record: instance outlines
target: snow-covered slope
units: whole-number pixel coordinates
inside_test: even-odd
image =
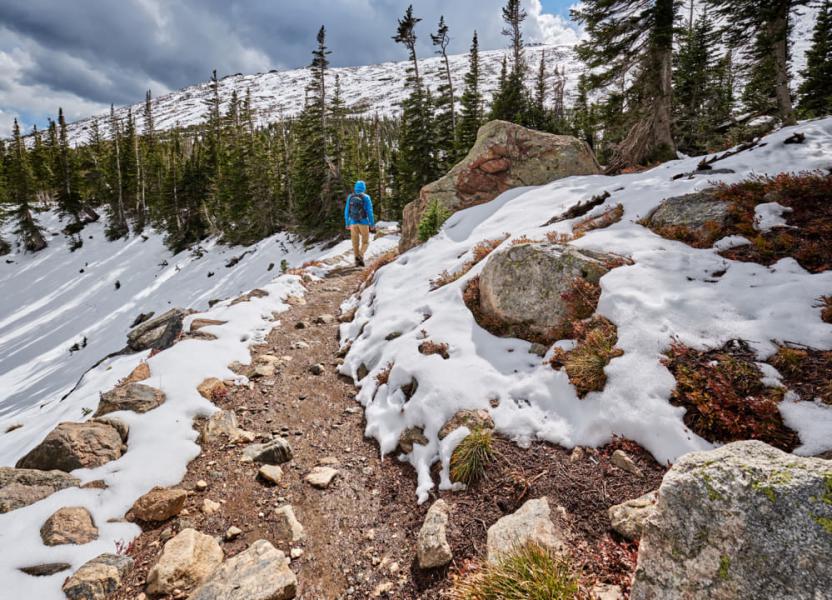
[[[399,105],[405,94],[404,84],[409,62],[389,62],[375,65],[330,69],[328,78],[331,91],[336,75],[340,78],[343,97],[348,108],[365,115],[392,115],[399,112]],[[258,123],[263,124],[296,114],[302,109],[310,74],[307,68],[246,75],[239,74],[226,77],[220,81],[219,94],[226,103],[235,89],[242,99],[247,89],[251,90],[252,104]],[[202,83],[153,99],[153,109],[156,129],[167,130],[178,125],[187,126],[203,121],[208,112],[206,102],[210,95],[209,83]],[[555,66],[566,69],[567,90],[573,89],[583,68],[570,46],[532,46],[527,49],[526,56],[530,65],[537,66],[541,53],[545,53],[548,66],[550,90],[553,83]],[[482,87],[485,97],[489,99],[498,82],[501,64],[505,50],[480,52]],[[443,76],[441,58],[433,57],[420,61],[420,71],[428,87],[435,91]],[[468,56],[464,54],[448,57],[455,87],[460,92],[463,88],[463,79],[468,67]],[[86,119],[69,125],[70,141],[76,144],[87,140],[92,119]],[[138,116],[143,109],[143,102],[116,109],[116,117],[124,119],[129,108]],[[100,125],[103,134],[108,131],[107,118],[101,118]],[[533,78],[537,68],[530,70],[529,77]],[[142,119],[137,119],[140,128]]]
[[[683,425],[684,409],[668,402],[676,381],[660,361],[673,336],[694,347],[718,346],[736,337],[749,341],[762,359],[775,351],[772,339],[832,349],[832,326],[822,321],[816,299],[832,292],[832,271],[811,275],[789,257],[769,267],[723,259],[712,249],[698,249],[662,238],[636,222],[664,199],[699,190],[716,181],[735,182],[752,175],[832,168],[832,118],[828,118],[781,130],[767,137],[763,144],[718,163],[736,173],[673,180],[674,175],[695,170],[700,158],[672,161],[646,172],[612,177],[601,176],[569,177],[541,187],[511,190],[489,203],[454,214],[438,235],[379,271],[374,284],[344,308],[358,307],[354,322],[342,325],[342,334],[352,345],[341,373],[357,378],[361,364],[371,371],[360,383],[359,401],[366,407],[366,433],[379,441],[383,453],[394,452],[403,429],[423,426],[428,445],[417,445],[407,458],[418,471],[420,500],[424,501],[434,484],[429,467],[438,460],[443,464],[441,487],[449,488],[448,458],[464,429],[439,441],[438,430],[460,409],[490,410],[498,431],[521,443],[542,439],[565,446],[603,444],[617,434],[637,441],[662,462],[711,445]],[[544,239],[547,232],[570,233],[574,220],[544,227],[553,216],[606,190],[612,196],[589,215],[596,215],[620,202],[624,209],[623,220],[607,228],[596,230],[571,243],[577,246],[629,256],[635,264],[616,268],[601,279],[602,293],[597,311],[617,325],[622,356],[612,360],[606,369],[608,381],[604,390],[579,399],[565,374],[529,352],[530,344],[517,339],[495,337],[477,324],[461,297],[466,283],[481,272],[485,260],[455,282],[431,292],[430,281],[445,271],[458,272],[478,242],[510,236],[503,248],[516,238]],[[796,452],[810,454],[832,449],[832,407],[787,400],[780,405],[786,424],[799,432],[802,445]],[[449,344],[449,359],[418,352],[422,339]],[[797,130],[807,134],[804,145],[785,145],[782,141]],[[400,387],[418,380],[416,393],[408,400]],[[387,383],[379,386],[375,375],[392,364]],[[708,275],[725,269],[725,274],[716,282]]]

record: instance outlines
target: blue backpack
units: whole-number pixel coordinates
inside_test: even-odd
[[[367,219],[367,212],[365,208],[365,196],[362,194],[358,194],[352,193],[348,199],[349,206],[348,211],[349,217],[352,222],[359,222]]]

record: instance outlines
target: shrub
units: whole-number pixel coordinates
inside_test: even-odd
[[[768,362],[779,371],[787,388],[799,395],[802,400],[813,401],[817,399],[826,404],[832,405],[832,380],[829,375],[832,371],[832,351],[824,351],[805,347],[797,348],[789,346],[781,346],[778,351]]]
[[[369,283],[372,279],[377,271],[384,266],[394,261],[399,256],[399,252],[396,247],[381,255],[366,267],[362,275],[362,285]]]
[[[486,467],[494,459],[493,436],[491,430],[482,428],[475,428],[457,445],[452,454],[450,461],[450,476],[452,481],[470,484],[478,480],[484,475]]]
[[[438,233],[442,225],[452,214],[439,200],[435,199],[429,203],[420,220],[418,226],[418,232],[419,240],[424,242]]]
[[[687,408],[684,423],[697,434],[711,442],[727,442],[749,439],[760,440],[787,451],[793,450],[799,443],[797,435],[784,425],[778,406],[784,395],[783,389],[764,386],[762,382],[762,373],[756,363],[756,358],[745,343],[735,342],[727,344],[721,349],[706,351],[695,350],[677,341],[672,344],[666,355],[664,363],[676,379],[677,384],[671,396],[671,403]]]
[[[435,290],[440,288],[459,279],[485,258],[503,242],[509,236],[482,241],[475,245],[472,251],[472,258],[468,261],[457,271],[452,273],[444,270],[441,274],[431,281],[431,290]]]
[[[568,600],[578,597],[578,583],[569,559],[554,554],[551,550],[535,544],[528,544],[518,548],[512,553],[500,559],[496,564],[486,563],[482,565],[481,570],[470,575],[456,584],[451,593],[453,600]]]
[[[617,342],[617,327],[606,318],[598,316],[590,320],[576,323],[574,329],[579,342],[573,350],[567,351],[557,348],[550,362],[553,368],[563,368],[577,392],[580,398],[592,391],[602,391],[606,383],[607,379],[604,369],[609,363],[611,359],[622,355],[623,351],[615,346]]]

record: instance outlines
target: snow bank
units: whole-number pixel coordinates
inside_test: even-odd
[[[768,267],[724,259],[713,249],[702,250],[660,237],[636,223],[664,199],[701,190],[715,181],[731,183],[755,175],[832,167],[832,118],[780,130],[755,148],[719,162],[736,173],[673,180],[674,175],[694,171],[699,157],[674,161],[642,173],[617,176],[570,177],[541,187],[509,191],[490,203],[454,214],[431,241],[405,254],[377,273],[374,285],[350,302],[358,307],[355,321],[341,326],[344,339],[353,343],[341,372],[356,378],[361,364],[370,369],[357,398],[366,408],[366,434],[377,439],[384,453],[394,452],[401,431],[420,425],[430,441],[403,458],[414,466],[419,476],[418,497],[423,502],[434,485],[430,475],[431,463],[442,462],[441,489],[450,486],[446,468],[450,454],[447,437],[439,446],[438,430],[460,409],[490,409],[498,431],[522,444],[541,439],[564,446],[605,444],[616,434],[635,440],[649,450],[660,462],[672,461],[684,453],[712,446],[685,427],[682,418],[685,410],[668,403],[675,381],[660,361],[673,336],[698,349],[718,345],[736,337],[748,340],[762,360],[775,351],[775,341],[786,340],[824,349],[832,348],[832,325],[822,323],[815,299],[832,291],[832,272],[811,275],[790,258]],[[605,191],[612,195],[598,212],[619,203],[624,207],[624,219],[608,228],[594,231],[572,243],[576,246],[617,253],[632,258],[635,264],[614,269],[601,280],[602,294],[597,311],[617,324],[622,355],[606,367],[608,382],[604,391],[579,399],[565,374],[543,363],[523,340],[498,338],[479,327],[462,301],[462,289],[482,268],[482,262],[456,282],[431,292],[430,281],[445,270],[458,271],[476,243],[505,235],[541,239],[550,231],[570,233],[572,220],[545,227],[546,221],[573,205]],[[811,453],[832,448],[832,409],[804,401],[781,405],[786,421],[800,432],[804,443],[796,452]],[[417,352],[423,338],[449,344],[450,359]],[[783,140],[797,130],[807,134],[803,145],[783,145]],[[394,364],[387,383],[378,386],[375,375],[389,364]],[[419,382],[415,395],[408,401],[400,388],[415,379]],[[402,334],[389,342],[385,338],[394,331]],[[723,245],[736,245],[744,240],[729,239]],[[720,278],[711,274],[726,270]]]
[[[202,259],[186,254],[170,257],[156,235],[113,243],[104,242],[99,226],[84,231],[94,237],[73,255],[66,252],[56,238],[44,255],[11,257],[16,263],[3,267],[4,304],[0,332],[2,353],[0,389],[14,393],[0,401],[0,409],[24,427],[0,436],[0,464],[11,465],[50,431],[58,421],[84,421],[84,412],[97,408],[99,394],[108,390],[145,358],[152,375],[146,383],[162,390],[168,398],[162,406],[143,414],[126,411],[112,413],[130,425],[128,451],[120,458],[95,469],[79,469],[73,472],[83,483],[104,479],[107,490],[68,488],[34,504],[0,516],[0,564],[1,598],[63,599],[60,587],[70,570],[48,577],[33,577],[18,571],[21,567],[54,562],[68,562],[74,570],[89,559],[130,542],[141,531],[135,524],[119,522],[135,500],[154,486],[176,486],[184,477],[188,462],[200,453],[192,423],[195,417],[210,415],[216,408],[197,393],[196,386],[208,377],[241,379],[226,367],[232,362],[250,363],[249,347],[262,341],[271,329],[281,324],[274,316],[288,309],[285,298],[306,292],[298,276],[269,273],[266,264],[286,258],[291,263],[314,259],[334,259],[328,266],[309,269],[317,275],[348,260],[342,256],[351,245],[347,240],[326,251],[316,247],[307,252],[283,234],[248,248],[228,249],[209,243]],[[87,373],[80,387],[62,402],[57,400],[91,362],[123,346],[128,325],[137,312],[174,306],[198,307],[217,297],[227,297],[209,310],[187,317],[185,329],[195,317],[226,321],[225,325],[206,328],[217,340],[186,339],[150,358],[147,352],[114,358]],[[40,526],[56,509],[66,506],[84,506],[92,513],[100,538],[85,545],[43,546],[39,534]],[[68,344],[84,334],[90,339],[81,362],[67,353]],[[270,295],[231,305],[233,297],[258,286]],[[397,235],[371,242],[370,255],[386,251],[398,243]],[[244,252],[251,252],[235,269],[225,269],[225,261]],[[114,280],[121,280],[121,290],[114,291]],[[85,274],[78,274],[79,265],[85,265]],[[167,267],[156,266],[167,259]]]

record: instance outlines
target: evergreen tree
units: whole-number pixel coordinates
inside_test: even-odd
[[[6,210],[8,203],[6,188],[6,149],[4,141],[0,138],[0,226],[7,220]],[[11,251],[11,245],[0,235],[0,256],[7,254]]]
[[[596,131],[597,127],[594,108],[589,101],[588,92],[587,74],[582,73],[579,77],[577,85],[577,94],[573,110],[573,130],[575,136],[587,143],[590,149],[594,150],[596,145]]]
[[[748,79],[743,95],[743,102],[749,110],[763,114],[776,114],[785,123],[793,123],[795,118],[789,86],[790,76],[788,69],[789,51],[790,14],[794,8],[808,4],[809,0],[773,0],[761,3],[756,0],[709,0],[709,4],[715,8],[718,17],[723,19],[730,44],[737,47],[743,47],[749,72]]]
[[[81,217],[82,203],[80,192],[80,183],[75,158],[68,141],[67,125],[61,108],[59,108],[58,123],[59,132],[58,149],[58,160],[59,168],[56,174],[58,178],[57,195],[58,208],[62,215],[69,217],[71,221],[67,228],[67,233],[76,234],[82,227]]]
[[[522,23],[527,17],[527,12],[520,7],[520,0],[508,0],[502,11],[502,17],[505,24],[501,34],[509,38],[512,61],[510,73],[505,74],[505,61],[501,72],[500,83],[493,99],[491,110],[491,119],[499,119],[525,125],[529,124],[529,107],[530,103],[525,84],[526,67],[524,52],[524,43],[522,35]]]
[[[40,130],[34,125],[32,134],[33,142],[32,149],[30,153],[31,163],[36,189],[45,196],[48,196],[53,179],[53,175],[50,169],[50,162],[48,153]]]
[[[465,85],[461,99],[461,111],[456,132],[456,153],[459,158],[464,157],[473,146],[476,140],[477,132],[483,121],[483,99],[480,89],[479,47],[477,34],[475,30],[469,53],[469,60],[468,69],[464,81]],[[505,61],[502,66],[505,68]]]
[[[28,152],[21,136],[19,123],[14,119],[12,145],[8,152],[5,169],[7,184],[7,199],[10,206],[10,212],[16,226],[15,232],[26,251],[36,252],[45,248],[47,244],[40,227],[32,214],[32,208],[35,201],[35,185],[34,178],[28,158]]]
[[[107,239],[113,240],[123,237],[129,234],[124,194],[122,163],[123,143],[121,126],[115,114],[114,108],[111,104],[109,123],[109,128],[111,140],[110,146],[109,167],[108,171],[110,175],[108,185],[109,192],[107,200],[109,217],[106,231]]]
[[[801,114],[807,117],[819,117],[829,114],[832,109],[832,7],[829,0],[824,0],[820,6],[818,15],[813,34],[812,44],[806,55],[806,67],[801,73],[804,79],[798,90],[799,100],[799,107]]]
[[[573,10],[573,19],[584,25],[588,38],[577,46],[578,55],[592,72],[588,80],[591,88],[608,90],[624,81],[628,82],[623,95],[627,100],[628,132],[617,148],[609,168],[609,172],[615,172],[628,165],[642,164],[675,157],[675,145],[671,129],[673,32],[678,5],[676,0],[588,0]]]
[[[449,29],[441,15],[436,34],[431,34],[432,44],[438,48],[436,52],[441,55],[442,59],[443,82],[438,86],[436,102],[436,114],[434,122],[435,132],[435,147],[437,155],[437,166],[440,172],[447,172],[456,161],[454,138],[456,128],[455,97],[447,51],[450,42]]]

